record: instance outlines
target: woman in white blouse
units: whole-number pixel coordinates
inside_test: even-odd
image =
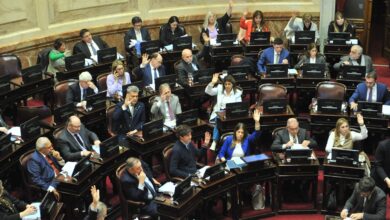
[[[326,147],[326,152],[331,153],[333,147],[337,148],[352,149],[353,147],[353,142],[355,141],[359,141],[367,138],[368,134],[368,132],[366,126],[365,126],[363,117],[361,114],[357,114],[357,121],[360,127],[360,133],[353,131],[350,130],[348,121],[344,118],[340,118],[336,123],[336,128],[332,131],[331,132],[328,139]]]
[[[311,43],[307,46],[307,50],[306,53],[300,56],[300,60],[299,61],[294,67],[296,69],[301,69],[303,65],[312,63],[315,64],[325,64],[326,71],[327,69],[328,71],[328,67],[324,56],[318,52],[317,46],[315,43]]]
[[[233,103],[242,101],[242,90],[236,86],[236,82],[233,76],[229,75],[224,78],[223,83],[218,85],[215,87],[218,81],[219,77],[219,73],[215,73],[213,76],[212,81],[206,86],[205,93],[211,96],[217,96],[217,101],[214,107],[210,117],[210,122],[216,122],[217,116],[217,112],[225,109],[227,103]],[[219,138],[219,133],[218,128],[216,123],[213,133],[213,142],[210,149],[214,150],[217,142]]]

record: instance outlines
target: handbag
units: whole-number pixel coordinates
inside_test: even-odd
[[[254,190],[252,194],[252,206],[254,210],[258,210],[266,208],[265,207],[265,190],[263,186],[259,184],[256,184],[254,188]]]

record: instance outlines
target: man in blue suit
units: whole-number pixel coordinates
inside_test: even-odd
[[[134,135],[141,130],[143,125],[145,121],[145,107],[143,103],[138,101],[139,91],[138,87],[134,86],[129,86],[127,89],[127,93],[124,101],[117,104],[114,111],[112,120],[113,122],[113,131],[118,134],[119,142],[125,146],[129,146],[128,145],[127,137]]]
[[[283,40],[280,38],[275,38],[273,43],[273,47],[268,48],[263,51],[257,63],[257,65],[259,73],[265,73],[266,71],[266,65],[269,64],[288,64],[289,52],[288,50],[283,48]]]
[[[36,142],[36,151],[32,155],[30,159],[27,163],[27,169],[30,176],[32,182],[43,190],[46,191],[53,192],[58,201],[59,197],[59,193],[56,189],[58,183],[56,178],[61,178],[64,176],[60,173],[61,167],[58,160],[62,160],[59,154],[52,154],[52,144],[50,140],[46,137],[39,137]]]
[[[381,83],[377,83],[377,76],[375,72],[371,72],[367,74],[366,73],[365,82],[359,83],[351,97],[349,99],[350,107],[351,109],[356,111],[358,107],[357,101],[361,101],[376,102],[381,102],[384,104],[389,105],[390,103],[390,99],[388,90],[386,85]]]
[[[163,60],[162,56],[158,53],[157,52],[150,55],[146,54],[142,54],[142,62],[136,74],[143,79],[143,83],[144,87],[148,87],[154,90],[156,90],[155,85],[155,79],[166,75],[165,69],[164,65],[162,65]]]

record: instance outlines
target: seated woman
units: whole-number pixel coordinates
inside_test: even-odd
[[[357,121],[360,127],[360,133],[355,132],[350,130],[348,121],[344,118],[340,118],[336,123],[336,127],[329,135],[326,147],[326,152],[331,153],[333,148],[353,149],[353,142],[355,141],[359,141],[367,138],[368,134],[366,126],[365,126],[363,117],[361,114],[357,114]]]
[[[209,11],[206,16],[203,25],[200,36],[200,41],[203,45],[205,43],[203,37],[203,33],[207,33],[206,34],[212,42],[216,42],[217,36],[218,34],[222,34],[227,32],[226,28],[226,24],[227,24],[231,17],[232,9],[232,0],[230,0],[228,9],[225,14],[221,17],[217,19],[215,14]]]
[[[124,66],[123,62],[119,60],[115,60],[112,64],[112,73],[107,76],[106,85],[107,83],[107,97],[110,97],[118,101],[123,99],[123,97],[122,86],[131,83],[130,74],[124,70]]]
[[[232,159],[234,157],[241,157],[249,155],[250,151],[250,144],[253,143],[256,138],[261,135],[260,126],[260,111],[256,109],[253,114],[253,118],[255,122],[255,131],[248,136],[248,132],[244,123],[239,123],[235,126],[233,135],[226,138],[218,154],[217,159],[223,162],[223,161]]]
[[[355,36],[355,29],[349,21],[345,19],[343,14],[340,12],[336,12],[335,16],[335,20],[330,22],[328,29],[328,37],[330,32],[348,32],[350,33],[350,37],[354,38]]]
[[[288,23],[284,29],[285,35],[286,33],[286,38],[290,40],[294,43],[295,41],[295,32],[298,31],[315,31],[315,39],[316,43],[319,38],[319,34],[317,25],[312,20],[312,15],[307,13],[306,13],[304,14],[303,14],[302,18],[297,18],[296,16],[292,16]]]
[[[241,96],[243,91],[238,87],[237,87],[235,79],[231,75],[227,75],[223,80],[223,84],[220,84],[215,87],[219,79],[219,73],[215,73],[213,76],[212,81],[207,85],[205,89],[205,93],[211,96],[217,96],[217,100],[210,117],[210,122],[216,122],[217,118],[217,112],[225,109],[227,103],[241,102],[242,100]],[[219,133],[217,123],[214,128],[213,135],[213,142],[210,148],[211,150],[215,150],[216,144],[219,139]]]
[[[253,15],[251,20],[246,20],[246,17],[248,13],[247,11],[244,12],[242,17],[240,19],[240,33],[238,39],[240,41],[244,41],[244,43],[249,43],[250,41],[251,32],[269,32],[269,29],[265,23],[264,16],[262,12],[263,11],[256,10],[253,14]]]
[[[70,56],[71,54],[70,50],[68,50],[67,51],[65,41],[61,38],[59,38],[54,41],[53,47],[54,45],[54,49],[50,51],[49,56],[49,63],[47,71],[48,72],[55,74],[60,71],[64,71],[65,69],[65,57]]]
[[[168,21],[168,23],[163,25],[160,30],[160,35],[159,39],[161,43],[162,46],[166,46],[172,44],[173,44],[174,39],[180,37],[184,35],[186,35],[186,31],[184,27],[185,26],[180,25],[179,18],[176,16],[171,16]]]
[[[301,68],[304,64],[313,63],[322,64],[326,64],[326,62],[325,58],[322,54],[318,53],[317,46],[315,43],[310,43],[307,47],[307,49],[306,53],[301,56],[299,61],[295,66],[294,68],[297,69],[301,69]],[[329,66],[325,65],[326,70],[329,68],[327,67]]]

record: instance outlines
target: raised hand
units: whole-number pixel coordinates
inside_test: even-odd
[[[94,205],[96,206],[100,199],[100,190],[96,189],[96,187],[97,186],[93,185],[90,190],[91,190],[91,194],[93,202]]]
[[[219,78],[219,73],[214,73],[212,79],[211,83],[214,85],[218,82]]]
[[[144,65],[148,64],[150,60],[149,59],[149,55],[145,53],[145,54],[142,55],[142,64]]]
[[[208,146],[210,142],[211,138],[211,133],[207,131],[204,133],[204,145]]]
[[[360,114],[357,114],[357,121],[359,125],[364,125],[364,119],[362,115],[363,114],[358,113]]]
[[[253,120],[254,118],[255,122],[259,122],[260,120],[261,113],[260,112],[258,109],[255,109],[253,115]]]

